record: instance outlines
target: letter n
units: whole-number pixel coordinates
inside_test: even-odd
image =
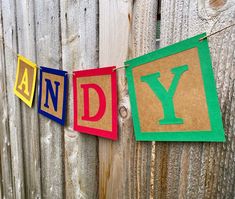
[[[61,82],[54,81],[54,90],[51,82],[51,80],[47,79],[45,79],[46,83],[46,96],[44,106],[48,108],[50,108],[49,105],[49,94],[52,101],[53,105],[55,111],[57,111],[58,99],[58,94],[60,83]]]

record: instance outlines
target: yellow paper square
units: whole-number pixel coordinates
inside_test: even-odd
[[[18,55],[18,61],[17,68],[16,79],[14,88],[14,92],[16,96],[17,96],[30,107],[32,107],[33,97],[34,97],[35,87],[37,72],[37,68],[36,64],[32,62],[26,58],[20,55]]]

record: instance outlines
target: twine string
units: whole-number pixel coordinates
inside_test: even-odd
[[[223,28],[219,30],[209,34],[210,35],[207,35],[199,39],[199,41],[201,41],[216,34],[225,30],[233,26],[235,26],[235,23],[231,24],[230,25]]]
[[[119,66],[113,69],[113,71],[119,70],[120,69],[125,68],[129,66],[129,64],[126,65],[120,66]]]

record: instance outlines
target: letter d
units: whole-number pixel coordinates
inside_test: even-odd
[[[92,121],[96,121],[100,120],[103,116],[105,112],[106,108],[106,100],[105,95],[101,87],[96,84],[82,84],[81,87],[83,89],[84,93],[84,116],[82,116],[82,120]],[[95,90],[98,95],[99,99],[99,106],[98,110],[96,114],[92,116],[91,117],[90,112],[89,99],[90,101],[89,93],[89,89],[91,89]]]

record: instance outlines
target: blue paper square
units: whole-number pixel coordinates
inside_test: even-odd
[[[38,109],[38,113],[39,113],[57,122],[62,125],[66,124],[65,123],[66,113],[67,93],[68,83],[67,72],[61,70],[49,68],[41,66],[40,69],[40,75],[39,92]],[[63,84],[63,86],[60,85]],[[63,94],[60,93],[63,92]]]

